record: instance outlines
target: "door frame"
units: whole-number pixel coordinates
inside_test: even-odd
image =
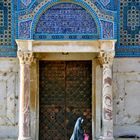
[[[70,60],[91,60],[92,62],[92,104],[92,117],[92,138],[93,140],[98,139],[104,139],[102,127],[101,129],[101,118],[103,118],[103,108],[102,104],[104,104],[103,96],[102,95],[104,91],[103,90],[103,80],[104,74],[101,65],[102,61],[106,63],[107,65],[112,60],[114,56],[115,40],[106,40],[84,41],[58,41],[60,42],[54,41],[44,41],[22,40],[16,40],[16,41],[18,45],[18,53],[23,53],[22,58],[19,54],[18,56],[20,60],[20,64],[24,64],[19,66],[21,67],[25,64],[21,63],[23,62],[24,57],[25,54],[32,53],[34,58],[35,58],[31,65],[30,66],[30,99],[30,121],[31,131],[30,136],[31,134],[32,139],[38,140],[39,124],[39,60],[65,60],[63,61]],[[24,115],[23,114],[20,107],[19,113],[19,117],[20,116]],[[108,122],[110,126],[112,126],[112,119],[111,121],[109,120]],[[23,84],[21,80],[20,84],[21,90],[23,85]],[[23,74],[20,74],[20,78],[24,76]],[[106,136],[108,137],[113,139],[113,137],[111,136]],[[19,132],[22,127],[19,126]],[[110,127],[109,127],[113,133],[112,127]],[[20,99],[20,102],[22,102],[22,99]],[[105,132],[106,130],[106,126],[104,126],[105,128]],[[25,76],[27,75],[24,72]],[[26,58],[25,61],[27,60]]]
[[[95,66],[95,61],[93,57],[94,55],[93,53],[89,54],[91,53],[85,54],[87,53],[82,54],[78,53],[78,54],[75,53],[74,55],[73,53],[68,56],[70,54],[63,54],[59,53],[55,54],[51,53],[46,53],[42,55],[38,54],[37,53],[36,58],[40,57],[39,58],[36,64],[37,66],[38,72],[36,73],[39,73],[39,62],[40,60],[49,61],[81,61],[79,60],[83,61],[83,60],[87,61],[91,61],[92,63],[92,104],[91,102],[92,106],[91,108],[92,110],[92,139],[94,140],[95,136],[95,123],[94,125],[95,121],[95,102],[94,104],[95,98],[94,100],[95,96],[95,89],[94,91],[95,85],[95,80],[94,76],[95,72],[94,64]],[[38,77],[38,94],[37,92],[38,96],[37,95],[38,99],[37,104],[38,107],[36,112],[38,113],[36,114],[38,119],[36,120],[37,122],[37,127],[36,132],[39,132],[39,76]],[[36,136],[36,140],[38,140],[39,134],[39,133]],[[81,58],[80,56],[81,55]]]

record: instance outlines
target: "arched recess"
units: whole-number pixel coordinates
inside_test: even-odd
[[[32,23],[31,33],[31,37],[35,40],[97,40],[101,38],[101,27],[99,19],[97,15],[93,9],[86,3],[82,1],[76,1],[78,0],[70,1],[58,1],[54,0],[54,1],[49,2],[44,5],[35,16]],[[64,15],[63,20],[60,20],[59,14],[60,14]],[[69,15],[68,13],[64,12],[69,12]],[[54,14],[51,13],[54,12]]]

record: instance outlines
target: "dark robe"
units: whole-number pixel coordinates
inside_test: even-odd
[[[84,140],[84,131],[82,127],[83,119],[80,117],[79,117],[76,122],[72,136],[71,136],[70,140]]]

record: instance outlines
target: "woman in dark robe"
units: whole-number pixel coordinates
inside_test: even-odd
[[[79,117],[76,122],[72,136],[71,136],[70,140],[84,140],[84,131],[82,127],[83,119],[80,117]]]

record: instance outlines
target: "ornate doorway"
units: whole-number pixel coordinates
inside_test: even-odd
[[[92,104],[91,106],[92,100],[92,61],[40,61],[39,66],[40,70],[39,71],[40,82],[39,86],[40,92],[39,90],[40,97],[39,130],[39,140],[69,140],[71,135],[72,134],[76,119],[80,116],[84,117],[84,128],[90,136],[90,140],[92,139],[92,121],[91,119],[92,115],[91,110]]]

